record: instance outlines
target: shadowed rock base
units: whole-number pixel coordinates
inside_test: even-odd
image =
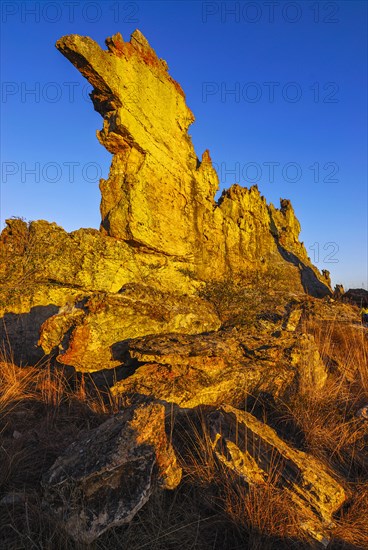
[[[181,479],[181,469],[177,463],[176,456],[165,432],[165,407],[157,402],[124,410],[95,429],[86,432],[68,448],[44,477],[45,503],[49,509],[59,520],[74,539],[86,543],[91,543],[106,530],[129,522],[145,503],[158,485],[162,488],[173,489],[178,485]]]
[[[271,428],[259,421],[249,413],[225,405],[216,411],[213,407],[200,407],[191,410],[175,407],[163,402],[146,400],[143,404],[128,408],[95,429],[87,432],[68,448],[44,477],[43,484],[45,490],[44,504],[59,520],[76,541],[91,543],[108,529],[129,522],[147,501],[152,493],[160,488],[174,489],[181,481],[181,469],[178,465],[174,449],[165,432],[175,430],[177,442],[181,416],[186,420],[186,427],[195,425],[199,418],[212,443],[213,453],[224,465],[239,476],[239,481],[251,485],[264,485],[272,481],[280,488],[288,492],[306,519],[302,526],[311,537],[325,545],[328,541],[329,531],[333,525],[333,514],[345,501],[344,489],[326,472],[324,465],[311,456],[293,449],[279,438]]]

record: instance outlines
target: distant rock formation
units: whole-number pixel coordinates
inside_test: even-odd
[[[358,306],[359,307],[368,307],[368,291],[362,288],[358,289],[350,289],[346,292],[343,294],[342,299],[346,301],[354,304]]]

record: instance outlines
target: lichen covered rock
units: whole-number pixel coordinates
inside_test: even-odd
[[[99,140],[113,156],[108,179],[101,181],[101,229],[81,229],[68,233],[55,224],[41,220],[29,223],[16,219],[9,220],[0,238],[0,338],[5,348],[16,348],[16,363],[34,363],[52,353],[61,362],[84,372],[117,367],[113,349],[123,340],[161,332],[193,334],[219,329],[220,323],[212,307],[197,297],[203,288],[215,281],[225,286],[230,281],[242,282],[250,273],[279,273],[280,282],[275,279],[275,285],[287,285],[289,291],[305,292],[318,296],[332,293],[328,281],[310,262],[303,244],[299,242],[300,226],[289,201],[283,199],[280,210],[266,203],[256,187],[247,189],[235,184],[215,202],[219,181],[208,150],[198,159],[187,130],[195,118],[187,106],[181,86],[169,75],[167,64],[159,58],[140,32],[136,30],[128,43],[118,34],[106,40],[106,51],[90,38],[72,34],[58,40],[57,47],[93,85],[92,100],[96,109],[104,118],[103,128],[98,134]],[[130,284],[145,287],[145,296],[133,295],[129,298],[125,290]]]
[[[208,150],[198,159],[187,130],[194,120],[194,116],[186,104],[184,94],[178,83],[170,77],[166,63],[159,59],[140,31],[134,31],[129,42],[125,42],[119,33],[106,40],[107,50],[102,50],[91,38],[72,35],[61,38],[55,45],[95,87],[91,95],[95,108],[104,118],[103,128],[98,134],[99,140],[113,155],[109,179],[101,181],[101,229],[108,234],[146,251],[155,252],[178,258],[187,263],[197,278],[205,280],[239,275],[250,269],[262,270],[270,257],[277,254],[279,262],[289,262],[289,277],[292,285],[301,289],[303,284],[310,292],[325,294],[330,291],[324,279],[310,263],[304,247],[298,240],[300,227],[289,201],[281,201],[281,210],[268,206],[256,187],[245,189],[236,184],[224,193],[217,204],[214,199],[219,183]],[[309,276],[302,283],[300,274],[306,270]]]
[[[38,344],[42,346],[46,354],[51,353],[54,348],[58,348],[58,361],[63,364],[73,366],[79,371],[90,372],[117,367],[122,363],[118,350],[122,343],[143,335],[175,332],[185,334],[195,334],[219,329],[220,321],[209,303],[197,297],[181,296],[165,293],[140,285],[125,285],[118,294],[95,293],[90,295],[77,307],[73,305],[62,308],[42,325]],[[64,339],[69,330],[69,338]]]
[[[200,405],[210,405],[219,406],[224,403],[243,404],[247,396],[261,392],[267,393],[275,397],[282,396],[291,391],[302,391],[308,387],[320,389],[324,386],[327,376],[326,368],[319,355],[313,337],[276,330],[272,333],[258,329],[239,329],[221,330],[210,334],[190,335],[169,334],[165,335],[153,335],[126,341],[118,351],[118,356],[126,367],[134,363],[136,369],[133,374],[116,383],[111,389],[113,396],[143,396],[175,403],[180,406],[190,408]]]
[[[127,409],[103,423],[97,428],[82,433],[79,439],[69,446],[43,478],[44,496],[44,503],[51,513],[56,516],[70,535],[79,542],[90,543],[108,529],[129,522],[149,498],[153,491],[159,487],[166,489],[174,489],[180,482],[182,473],[175,454],[166,434],[165,425],[165,407],[158,403],[151,403]]]
[[[268,483],[272,480],[276,485],[289,493],[295,503],[305,514],[305,521],[302,527],[317,540],[327,545],[330,531],[333,526],[333,515],[342,505],[346,499],[346,494],[342,486],[330,476],[322,462],[310,455],[293,448],[278,437],[274,430],[258,420],[250,413],[225,405],[222,409],[205,414],[205,420],[213,445],[214,451],[221,462],[244,479],[250,485],[263,485]]]

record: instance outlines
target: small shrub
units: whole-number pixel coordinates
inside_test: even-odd
[[[283,307],[287,301],[286,284],[281,271],[275,267],[273,271],[268,270],[263,272],[248,273],[241,278],[236,280],[229,278],[218,281],[208,282],[203,290],[200,291],[200,296],[207,300],[213,304],[218,315],[224,326],[230,326],[243,325],[250,326],[254,324],[259,317],[266,316],[276,311],[283,311]]]

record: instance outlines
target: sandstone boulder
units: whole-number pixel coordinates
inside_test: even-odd
[[[59,363],[72,366],[83,372],[90,372],[117,367],[122,363],[117,352],[121,342],[148,334],[157,334],[169,332],[176,332],[184,334],[194,334],[219,329],[220,321],[209,303],[197,297],[182,296],[164,293],[146,286],[132,284],[124,286],[118,294],[93,293],[75,307],[72,303],[69,307],[61,308],[57,314],[46,320],[41,328],[39,344],[48,355],[56,348],[59,352],[57,359]]]

